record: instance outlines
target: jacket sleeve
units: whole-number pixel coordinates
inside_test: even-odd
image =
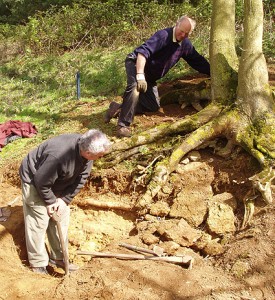
[[[192,68],[199,72],[210,76],[210,65],[208,61],[201,55],[197,52],[195,48],[193,46],[193,50],[188,54],[182,57]]]
[[[92,161],[89,161],[87,164],[86,168],[83,171],[76,179],[73,184],[72,184],[66,188],[62,194],[61,198],[68,204],[72,201],[72,200],[79,192],[82,189],[86,182],[91,172],[92,165]]]

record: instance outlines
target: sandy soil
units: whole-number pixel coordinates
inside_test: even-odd
[[[24,236],[24,226],[20,193],[20,184],[17,173],[18,164],[1,170],[0,195],[0,206],[12,212],[7,221],[0,223],[0,238],[1,242],[0,253],[0,284],[1,288],[0,299],[88,299],[163,300],[182,299],[249,300],[275,300],[275,274],[274,270],[275,260],[275,232],[274,228],[275,214],[275,204],[265,206],[261,200],[256,201],[255,215],[250,226],[243,230],[238,230],[224,242],[224,252],[217,256],[206,256],[197,251],[192,251],[195,260],[192,268],[182,265],[159,261],[139,260],[124,260],[113,258],[95,258],[77,255],[77,250],[92,250],[108,252],[133,254],[133,252],[118,246],[121,242],[137,245],[142,245],[135,228],[139,217],[132,211],[96,208],[91,206],[83,207],[76,204],[89,193],[86,188],[77,197],[71,208],[72,213],[69,233],[70,239],[69,253],[71,261],[80,265],[80,270],[65,277],[62,269],[49,269],[50,275],[38,275],[31,272],[28,267]],[[242,150],[236,156],[225,159],[218,157],[211,148],[200,150],[201,161],[212,165],[215,175],[212,185],[214,191],[233,193],[239,201],[236,213],[236,227],[239,229],[243,214],[242,196],[248,187],[244,184],[235,184],[245,181],[252,171],[244,167],[250,165],[252,158]],[[109,198],[124,202],[131,199],[131,194],[119,193],[119,184],[127,184],[130,175],[126,171],[120,174],[119,181],[115,172],[106,172],[105,181],[109,189],[93,191],[94,197]],[[166,106],[161,113],[149,116],[138,116],[135,121],[136,126],[147,126],[173,118],[178,118],[193,112],[189,106],[182,112],[177,104]],[[200,185],[201,175],[198,173],[193,179]],[[17,201],[9,206],[11,200]],[[118,183],[112,186],[114,180]],[[273,196],[275,190],[273,185]]]

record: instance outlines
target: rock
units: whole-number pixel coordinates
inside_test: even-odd
[[[190,224],[196,227],[203,223],[206,217],[208,208],[208,198],[212,196],[212,191],[210,185],[205,187],[198,187],[198,189],[192,191],[188,190],[184,190],[178,194],[174,200],[169,213],[169,217],[179,218],[183,218]]]
[[[192,186],[195,188],[199,187],[198,186],[198,182],[200,182],[200,186],[204,186],[209,185],[213,182],[215,175],[213,168],[213,167],[204,162],[190,162],[190,163],[186,165],[180,164],[179,165],[177,169],[177,173],[181,175],[181,180],[183,185],[183,187],[185,182],[189,185],[187,186]]]
[[[157,231],[159,221],[158,221],[156,217],[155,219],[154,216],[151,220],[147,221],[143,221],[136,224],[136,227],[139,233],[140,232],[150,231],[148,232],[153,233]],[[149,216],[150,215],[146,215],[147,219]]]
[[[177,173],[184,175],[186,175],[186,172],[196,172],[197,174],[197,170],[201,168],[201,166],[205,163],[197,162],[191,162],[187,164],[179,164],[176,170]]]
[[[216,240],[212,240],[207,243],[207,245],[203,248],[202,252],[204,255],[208,255],[213,256],[222,254],[224,251],[224,247]]]
[[[159,221],[143,221],[136,224],[136,229],[137,229],[142,241],[146,244],[148,245],[157,244],[159,243],[159,237],[156,235],[153,234],[157,232],[157,230]]]
[[[148,245],[157,244],[159,243],[159,238],[153,234],[148,232],[144,232],[141,237],[142,241],[146,244]]]
[[[184,159],[179,163],[185,165],[189,163],[190,162],[189,158],[186,158]]]
[[[196,227],[200,225],[205,219],[207,212],[207,207],[208,199],[213,197],[213,193],[212,189],[211,184],[214,179],[214,173],[213,168],[206,163],[198,162],[192,162],[187,165],[182,165],[178,168],[178,172],[181,176],[181,180],[182,184],[181,190],[174,199],[171,206],[171,210],[169,214],[172,217],[180,218],[184,218],[190,224]],[[201,184],[198,187],[198,182]]]
[[[153,216],[149,214],[146,214],[144,217],[144,219],[145,221],[156,222],[160,221],[160,218],[156,216]]]
[[[211,201],[215,202],[222,203],[229,205],[233,210],[234,212],[237,208],[237,200],[231,193],[225,192],[223,193],[214,195],[211,200]]]
[[[251,268],[248,262],[240,260],[237,260],[232,267],[231,270],[232,273],[239,278],[243,277],[246,274],[251,270]]]
[[[204,262],[202,256],[191,249],[186,247],[180,247],[175,253],[174,255],[177,256],[190,256],[194,258],[194,264],[197,266],[203,264],[204,264]]]
[[[212,239],[211,235],[207,234],[208,233],[203,232],[199,239],[194,243],[195,247],[200,250],[201,250],[206,247],[206,245],[210,243]]]
[[[166,241],[160,244],[160,245],[164,250],[167,254],[168,255],[175,255],[176,251],[180,248],[180,245],[173,241]]]
[[[193,162],[199,161],[201,159],[201,155],[200,155],[199,151],[192,151],[188,153],[188,158]]]
[[[177,243],[182,246],[187,247],[192,246],[200,237],[202,233],[199,230],[195,229],[188,224],[184,219],[180,219],[182,220],[170,220],[164,221],[159,224],[159,228],[157,230],[162,239],[169,241],[173,241]]]
[[[232,207],[228,206],[230,205],[214,202],[210,204],[208,217],[207,220],[207,225],[209,229],[211,232],[221,236],[225,234],[235,232],[236,228],[234,222],[235,222],[235,218]]]
[[[159,217],[167,216],[169,214],[170,208],[167,202],[161,201],[157,201],[159,202],[153,203],[150,207],[150,214],[156,216],[161,216]]]
[[[161,190],[162,192],[163,193],[168,195],[172,193],[173,189],[173,187],[168,185],[164,185],[166,186],[163,186]]]

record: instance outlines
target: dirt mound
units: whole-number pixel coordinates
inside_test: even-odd
[[[274,204],[266,208],[259,200],[256,207],[256,214],[250,227],[243,231],[237,231],[232,235],[228,236],[224,235],[222,243],[224,248],[222,254],[212,256],[203,254],[198,248],[192,244],[191,248],[181,246],[173,249],[175,245],[161,239],[160,231],[155,235],[166,250],[174,249],[174,255],[191,255],[195,260],[192,270],[188,266],[158,261],[130,260],[121,260],[113,258],[93,258],[89,256],[76,255],[78,249],[90,251],[103,251],[109,253],[118,253],[133,254],[132,251],[119,247],[119,243],[124,242],[153,249],[142,235],[142,223],[155,224],[151,221],[139,220],[135,212],[117,209],[103,209],[87,204],[79,206],[77,203],[90,196],[85,189],[77,198],[72,208],[72,214],[69,234],[70,238],[70,259],[81,266],[80,271],[71,274],[63,279],[63,270],[50,270],[53,276],[47,276],[37,275],[29,271],[25,249],[23,216],[21,199],[11,206],[11,215],[7,221],[1,223],[1,272],[0,281],[2,289],[1,298],[7,299],[127,299],[274,299],[274,247],[275,243],[274,219],[275,213]],[[201,160],[210,165],[214,175],[209,174],[214,191],[231,193],[239,200],[244,191],[241,183],[247,175],[247,170],[240,171],[241,164],[249,164],[250,157],[244,153],[241,158],[243,163],[216,159],[213,153],[204,151]],[[126,195],[120,196],[117,188],[107,193],[103,188],[97,193],[93,193],[93,197],[103,201],[127,202]],[[1,202],[2,207],[20,194],[19,188],[3,182],[1,188],[2,195]],[[199,187],[206,173],[201,169],[189,182],[193,185],[196,178]],[[235,224],[237,228],[242,218],[242,205],[239,203],[235,211],[236,220]],[[117,177],[111,170],[106,177],[109,183],[108,187],[113,185]],[[179,230],[175,227],[172,231],[175,235]],[[158,222],[165,221],[162,216]],[[95,191],[99,186],[94,186]]]

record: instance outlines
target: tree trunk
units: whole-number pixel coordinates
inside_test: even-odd
[[[272,203],[271,182],[275,177],[274,163],[275,153],[275,105],[272,96],[272,91],[268,82],[268,72],[266,62],[262,50],[263,20],[263,6],[261,0],[245,0],[244,41],[243,50],[240,63],[238,85],[237,104],[246,125],[239,130],[236,138],[240,144],[258,160],[262,167],[262,172],[251,177],[253,185],[261,194],[266,203]]]
[[[274,112],[274,104],[272,101],[272,95],[268,80],[268,72],[266,62],[262,50],[263,20],[263,8],[261,0],[244,0],[245,8],[244,31],[244,41],[240,63],[238,82],[238,104],[245,114],[254,120],[267,112]]]
[[[216,101],[220,103],[229,103],[235,100],[236,94],[238,75],[238,60],[235,48],[235,0],[213,0],[212,14],[211,18],[210,51],[211,79],[211,91],[212,101]]]

